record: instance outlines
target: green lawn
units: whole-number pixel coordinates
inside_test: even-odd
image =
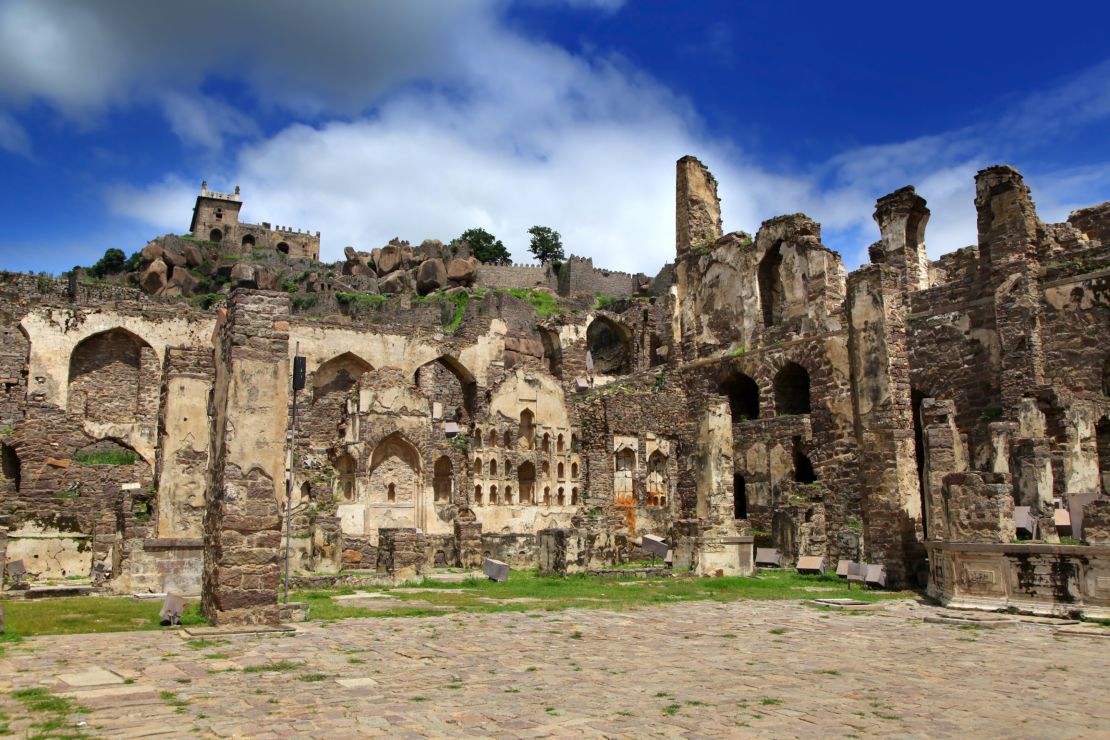
[[[913,596],[913,592],[865,591],[857,586],[849,591],[846,582],[834,576],[805,576],[790,572],[761,573],[758,577],[693,578],[639,578],[635,576],[576,576],[549,578],[538,577],[534,571],[511,571],[508,582],[498,583],[484,579],[473,579],[460,583],[443,583],[425,580],[420,586],[433,591],[391,594],[402,601],[417,602],[413,606],[374,610],[338,604],[332,596],[354,593],[354,589],[296,591],[291,598],[310,604],[310,619],[328,620],[355,617],[384,617],[419,616],[457,612],[506,612],[551,611],[572,608],[622,609],[692,600],[732,601],[737,600],[780,600],[849,597],[871,602],[886,599]],[[367,588],[362,591],[389,592],[390,588]],[[419,602],[450,609],[433,609]],[[482,599],[496,599],[503,603],[490,603]],[[512,599],[536,599],[513,603]]]
[[[482,578],[456,583],[425,581],[418,585],[431,591],[389,594],[402,602],[392,608],[375,610],[338,604],[331,597],[356,592],[350,588],[302,591],[291,593],[291,600],[309,603],[311,620],[331,620],[356,617],[400,617],[438,615],[460,612],[523,612],[586,608],[624,609],[694,600],[725,602],[737,600],[778,600],[849,597],[869,601],[913,596],[913,592],[879,592],[847,587],[845,582],[833,576],[802,576],[790,571],[762,573],[755,577],[699,578],[687,577],[640,578],[635,575],[540,577],[533,571],[511,571],[508,582],[498,583]],[[122,597],[75,597],[37,600],[7,600],[3,602],[8,632],[6,643],[24,636],[161,629],[158,615],[162,600],[140,600]],[[186,624],[202,622],[193,603],[186,612]],[[389,593],[391,588],[373,587],[362,590]]]

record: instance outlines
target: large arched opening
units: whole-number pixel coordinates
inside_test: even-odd
[[[136,335],[124,329],[114,329],[89,336],[75,347],[70,358],[68,393],[68,410],[87,421],[103,423],[135,423],[146,418],[147,413],[156,413],[158,390],[157,357],[150,345]]]
[[[535,465],[531,462],[524,462],[517,468],[517,475],[519,494],[519,502],[522,504],[530,504],[533,502],[536,474]]]
[[[728,398],[731,416],[733,423],[757,419],[760,412],[760,393],[758,385],[752,378],[742,372],[734,372],[721,382],[718,392]]]
[[[399,433],[394,433],[381,440],[374,449],[371,457],[366,495],[367,501],[373,511],[376,506],[388,505],[390,526],[410,527],[422,527],[424,523],[421,489],[422,483],[420,454],[414,445]]]
[[[594,374],[601,375],[622,375],[632,371],[630,331],[625,327],[604,316],[597,316],[587,328],[587,348],[592,360]]]
[[[475,412],[477,399],[477,383],[472,373],[456,359],[448,355],[444,355],[421,366],[414,373],[414,382],[418,389],[434,404],[439,403],[442,418],[454,420],[463,423],[468,422]]]

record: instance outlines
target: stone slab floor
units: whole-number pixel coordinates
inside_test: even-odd
[[[67,715],[87,735],[107,737],[344,737],[362,735],[417,736],[586,737],[792,737],[888,735],[918,737],[1110,737],[1110,639],[1055,635],[1051,624],[1017,624],[997,629],[971,629],[921,622],[933,609],[905,600],[863,615],[823,611],[795,602],[688,602],[619,613],[599,610],[349,620],[301,625],[292,636],[228,635],[198,643],[177,631],[41,637],[10,646],[0,662],[0,710],[8,714],[11,734],[27,734],[31,720],[11,691],[35,686],[72,697],[91,712]]]

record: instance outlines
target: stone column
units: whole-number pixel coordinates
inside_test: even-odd
[[[899,587],[912,583],[916,565],[925,559],[921,543],[921,500],[915,453],[906,328],[906,307],[900,270],[892,266],[874,263],[850,275],[848,288],[849,355],[859,454],[859,470],[863,512],[865,559],[885,565],[888,586]]]
[[[723,235],[719,200],[717,192],[717,182],[706,166],[696,158],[688,155],[678,160],[676,164],[676,252],[679,260],[692,248],[704,243],[714,241]]]
[[[943,479],[949,473],[967,470],[967,458],[961,436],[955,422],[956,412],[954,403],[948,400],[924,399],[920,409],[925,459],[923,471],[925,500],[925,529],[929,540],[941,540],[945,538],[948,526],[945,518],[943,502]]]
[[[897,268],[902,274],[906,293],[928,288],[928,260],[924,240],[924,231],[930,215],[925,199],[917,195],[913,186],[907,186],[878,200],[873,217],[880,227],[882,254],[882,262]]]
[[[976,177],[976,200],[981,279],[986,290],[993,294],[995,321],[1001,352],[1000,403],[1005,419],[1016,417],[1021,398],[1032,393],[1044,380],[1044,359],[1041,333],[1042,315],[1036,250],[1040,225],[1030,193],[1021,176],[1014,168],[1004,165],[981,170]]]
[[[290,372],[288,355],[289,303],[287,294],[239,289],[232,292],[226,316],[221,317],[216,334],[212,440],[204,522],[205,550],[202,600],[205,614],[213,624],[261,624],[279,622],[278,592],[281,574],[281,503],[285,496],[286,438]]]
[[[458,560],[457,567],[468,568],[479,568],[482,564],[482,524],[475,520],[465,520],[460,516],[454,520],[454,531],[456,542],[456,548]]]
[[[424,534],[415,528],[380,528],[376,570],[391,577],[395,581],[401,581],[423,574],[425,559],[426,539]]]

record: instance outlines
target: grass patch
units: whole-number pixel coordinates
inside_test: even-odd
[[[774,698],[766,697],[761,700],[761,704],[764,706],[770,706],[779,705],[783,704],[783,700]]]
[[[43,738],[86,737],[83,733],[68,720],[69,715],[87,713],[91,710],[76,703],[73,699],[53,695],[46,689],[39,687],[11,691],[10,697],[21,703],[26,711],[42,716],[30,724],[31,731],[27,737]],[[6,735],[9,731],[6,715],[0,715],[0,727]]]
[[[132,464],[139,460],[139,456],[135,451],[124,449],[109,449],[107,450],[79,450],[74,454],[73,459],[80,464],[89,465],[108,465],[119,466]]]
[[[178,697],[173,691],[161,691],[159,695],[162,700],[175,708],[178,713],[183,713],[185,708],[189,705],[189,701]]]
[[[298,679],[304,682],[321,682],[326,680],[329,678],[329,674],[319,673],[310,673],[308,674],[302,674]]]
[[[286,661],[278,661],[260,665],[250,666],[243,668],[243,673],[252,673],[273,672],[288,671],[300,668],[303,664],[298,662]]]
[[[229,642],[225,640],[211,640],[204,638],[198,638],[185,641],[184,645],[189,648],[195,650],[199,650],[208,648],[221,646],[229,644]]]
[[[24,636],[154,630],[161,629],[159,613],[162,601],[154,600],[138,600],[130,598],[91,597],[67,597],[63,598],[24,601],[10,600],[5,603],[5,618],[7,630],[15,635]]]
[[[681,705],[677,703],[672,703],[662,708],[662,713],[666,715],[671,716],[675,715],[681,709]]]

